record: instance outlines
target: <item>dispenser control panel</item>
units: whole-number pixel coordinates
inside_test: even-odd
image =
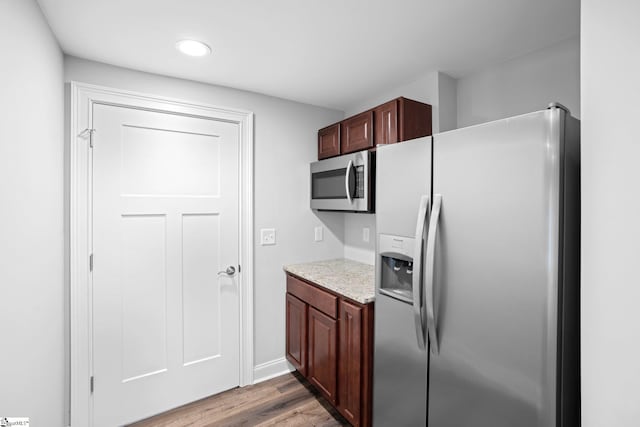
[[[381,234],[379,236],[379,248],[378,246],[379,253],[391,253],[408,258],[412,260],[413,256],[415,239],[409,237]]]

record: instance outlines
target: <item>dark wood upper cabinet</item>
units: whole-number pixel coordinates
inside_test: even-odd
[[[337,321],[312,307],[309,307],[308,312],[309,341],[308,356],[308,379],[313,384],[321,391],[329,401],[335,404],[337,401]]]
[[[344,120],[341,123],[341,154],[345,154],[368,149],[374,146],[373,131],[373,126],[374,120],[373,115],[373,111],[370,110]]]
[[[406,98],[399,97],[369,110],[322,129],[318,130],[318,159],[322,159],[348,153],[370,149],[381,144],[390,144],[425,136],[432,135],[432,109],[431,105]]]
[[[286,296],[286,354],[287,358],[298,371],[306,376],[307,372],[307,317],[308,305],[291,294],[287,293]]]
[[[401,97],[374,108],[375,136],[375,144],[390,144],[425,136],[432,134],[432,110],[431,105]]]
[[[340,139],[341,135],[340,130],[341,126],[340,122],[324,128],[318,131],[318,159],[322,159],[339,155],[341,147],[341,143]]]
[[[432,135],[432,109],[431,105],[401,97],[398,100],[398,134],[399,142],[425,136]]]
[[[375,145],[388,144],[398,142],[398,100],[393,100],[375,108],[374,111],[375,133]]]

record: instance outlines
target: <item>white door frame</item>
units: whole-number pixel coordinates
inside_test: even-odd
[[[92,396],[90,386],[92,371],[92,280],[89,261],[92,247],[91,192],[92,162],[90,143],[93,104],[104,104],[153,111],[162,111],[195,117],[238,123],[240,134],[239,208],[240,220],[239,240],[241,273],[238,278],[240,302],[240,387],[253,383],[253,152],[253,112],[193,103],[185,101],[75,82],[70,82],[69,167],[69,206],[70,354],[70,410],[71,426],[92,426]]]

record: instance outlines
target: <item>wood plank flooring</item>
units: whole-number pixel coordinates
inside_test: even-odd
[[[192,403],[130,425],[130,427],[185,427],[228,426],[284,426],[288,427],[305,426],[332,427],[349,425],[345,419],[301,376],[296,372],[288,374],[254,385],[230,390]]]

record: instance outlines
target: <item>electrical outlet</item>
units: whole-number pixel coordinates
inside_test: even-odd
[[[265,246],[266,245],[275,245],[276,243],[276,231],[273,227],[268,229],[261,229],[261,245]]]
[[[323,227],[321,226],[317,226],[319,227],[315,227],[314,231],[315,233],[315,238],[314,236],[315,242],[319,242],[323,240]]]
[[[370,240],[370,230],[368,227],[364,227],[363,230],[363,237],[362,237],[364,242],[368,243]]]

